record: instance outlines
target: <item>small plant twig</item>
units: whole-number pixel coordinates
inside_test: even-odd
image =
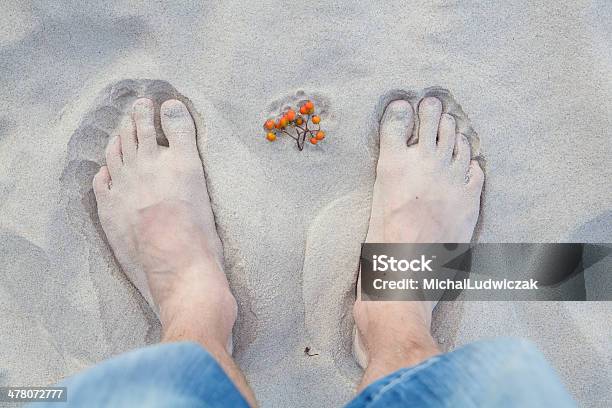
[[[315,107],[313,101],[307,100],[302,103],[298,109],[299,114],[291,107],[275,119],[267,119],[264,124],[264,128],[267,132],[266,139],[271,142],[274,142],[279,134],[285,134],[295,140],[299,150],[303,151],[307,137],[312,145],[316,145],[326,137],[325,133],[321,128],[319,124],[321,120],[320,116],[315,115]],[[317,126],[317,129],[309,129],[309,122]],[[288,131],[293,129],[293,134]]]
[[[313,356],[317,356],[320,354],[318,353],[312,353],[311,355],[310,351],[311,351],[310,347],[305,347],[304,352],[307,356],[311,357]]]

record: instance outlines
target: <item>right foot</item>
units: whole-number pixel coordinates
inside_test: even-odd
[[[371,216],[366,242],[387,243],[439,243],[448,242],[469,243],[478,217],[484,175],[477,161],[471,160],[469,144],[466,137],[456,132],[455,121],[451,115],[443,114],[441,102],[437,98],[429,97],[422,100],[419,105],[418,143],[408,147],[407,142],[413,131],[414,115],[411,105],[406,101],[393,101],[387,107],[380,125],[380,152],[374,189]],[[431,313],[433,306],[431,302],[399,301],[361,301],[358,289],[358,298],[353,310],[357,328],[356,353],[361,364],[368,367],[364,376],[362,387],[400,368],[416,364],[440,352],[430,333]]]
[[[203,170],[196,145],[196,132],[193,120],[185,105],[176,100],[167,100],[160,108],[160,121],[170,147],[159,146],[156,141],[154,103],[147,99],[139,99],[134,104],[132,116],[120,131],[120,135],[109,142],[106,152],[106,164],[96,175],[93,182],[101,224],[116,257],[128,277],[160,317],[165,337],[195,337],[205,339],[209,348],[221,347],[225,349],[229,343],[237,309],[223,269],[222,244],[217,234]]]
[[[405,101],[393,101],[387,107],[380,126],[380,151],[367,242],[430,243],[446,242],[469,243],[478,217],[484,175],[477,161],[471,159],[471,151],[469,143],[464,135],[457,133],[453,116],[442,113],[442,104],[437,98],[427,97],[420,102],[418,110],[419,123],[417,144],[407,147],[407,140],[413,131],[414,117],[411,105]]]

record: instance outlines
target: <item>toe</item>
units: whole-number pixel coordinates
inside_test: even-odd
[[[429,150],[433,150],[436,144],[436,142],[440,120],[442,112],[442,104],[436,97],[425,97],[419,104],[419,120],[418,143],[419,147]]]
[[[114,136],[109,142],[106,149],[105,154],[107,167],[110,174],[112,178],[117,178],[120,171],[123,165],[122,156],[121,140],[119,136]]]
[[[472,187],[476,190],[480,192],[482,189],[484,182],[484,173],[477,160],[471,160],[469,167],[468,173],[469,177],[468,185]]]
[[[179,150],[183,152],[197,152],[196,143],[196,131],[193,119],[186,106],[182,102],[172,99],[164,102],[161,107],[161,124],[165,135],[168,140],[170,148]]]
[[[96,198],[98,201],[102,198],[106,196],[110,191],[111,176],[107,166],[102,166],[94,177],[93,180],[93,188]]]
[[[397,100],[390,103],[386,108],[380,126],[380,145],[381,155],[396,152],[402,152],[407,146],[407,142],[412,132],[414,120],[413,109],[409,102],[402,100]]]
[[[440,120],[440,124],[438,132],[438,142],[437,146],[440,153],[443,157],[449,161],[452,157],[454,147],[456,143],[455,139],[456,139],[455,121],[452,115],[447,114],[443,114]]]
[[[137,148],[136,132],[132,118],[129,117],[123,120],[119,128],[119,132],[121,151],[122,153],[123,163],[130,163],[135,159]]]
[[[453,162],[455,166],[459,171],[459,172],[465,176],[467,173],[471,157],[471,148],[466,136],[457,132],[456,137],[456,141],[454,151],[454,158]]]
[[[155,116],[154,103],[150,99],[144,98],[140,98],[133,104],[133,119],[136,129],[136,138],[138,145],[138,149],[140,153],[146,154],[154,152],[157,148],[156,133],[154,122]]]

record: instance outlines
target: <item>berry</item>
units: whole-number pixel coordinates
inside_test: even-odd
[[[302,105],[300,108],[300,114],[304,115],[308,114],[309,111],[308,110],[305,106],[306,105]]]
[[[296,120],[296,124],[301,126],[302,125],[304,121],[302,117],[297,117]]]
[[[296,112],[292,109],[289,109],[285,115],[289,122],[293,121],[296,117]]]
[[[316,134],[316,140],[320,140],[319,141],[324,139],[325,137],[325,132],[320,130]]]
[[[319,142],[318,141],[317,139],[313,137],[314,138],[310,138],[310,142],[314,145],[315,145]]]
[[[274,128],[275,124],[274,120],[270,119],[268,120],[266,120],[264,124],[264,128],[267,130],[270,130]]]
[[[288,120],[286,117],[282,117],[279,122],[281,128],[285,128],[287,125],[289,121]]]
[[[272,142],[276,140],[276,134],[272,132],[268,132],[270,133],[267,133],[266,138],[268,141]]]
[[[312,101],[308,100],[304,105],[309,112],[314,110],[314,105]]]
[[[316,115],[312,117],[312,122],[315,124],[319,124],[321,120],[322,119],[318,116]]]

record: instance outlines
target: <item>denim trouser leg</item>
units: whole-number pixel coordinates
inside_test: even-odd
[[[416,366],[399,370],[371,384],[347,406],[347,408],[368,407],[492,407],[498,408],[513,407],[552,407],[559,408],[576,406],[552,369],[537,349],[527,341],[510,338],[476,342],[451,352],[433,357]]]
[[[347,408],[370,407],[541,407],[573,407],[574,403],[545,359],[529,342],[511,339],[498,339],[473,343],[448,353],[433,357],[416,366],[399,370],[371,384],[349,404]],[[68,403],[33,404],[33,407],[181,407],[248,407],[245,400],[215,360],[201,347],[194,343],[173,343],[143,348],[106,361],[67,380],[59,385],[67,387]]]
[[[218,364],[199,344],[185,342],[152,346],[126,353],[101,363],[73,377],[58,385],[67,387],[68,404],[60,403],[33,403],[32,408],[87,407],[131,407],[248,407],[247,403],[237,389]]]

